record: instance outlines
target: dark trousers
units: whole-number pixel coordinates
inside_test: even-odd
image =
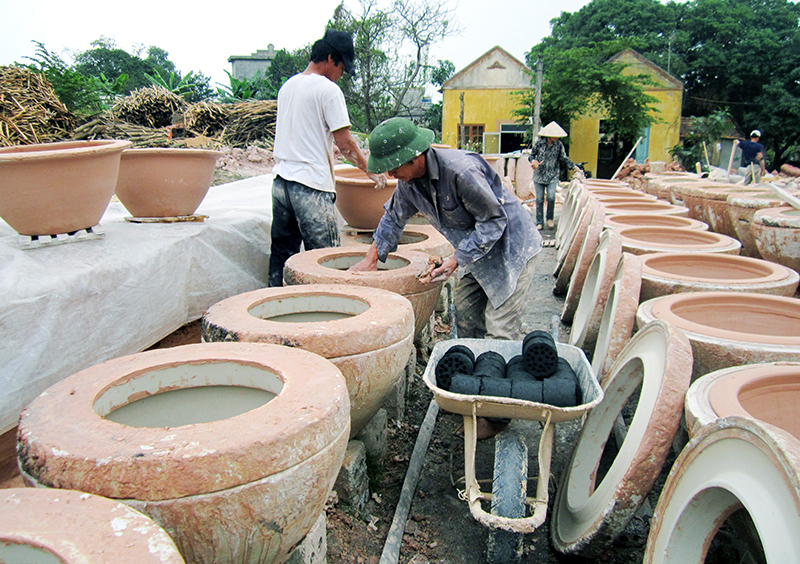
[[[293,181],[286,180],[276,175],[273,182],[272,193],[272,207],[271,246],[269,268],[269,287],[278,287],[283,285],[283,269],[286,261],[293,255],[299,252],[302,244],[306,250],[339,246],[340,242],[335,207],[335,193],[317,190]]]

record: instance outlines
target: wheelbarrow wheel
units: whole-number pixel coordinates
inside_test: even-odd
[[[522,433],[512,425],[496,436],[491,509],[492,514],[504,517],[520,519],[525,517],[526,507],[528,463],[528,450]],[[523,546],[523,534],[501,529],[491,529],[487,545],[487,563],[492,564],[517,564],[521,561]]]

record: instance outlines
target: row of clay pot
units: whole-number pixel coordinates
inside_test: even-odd
[[[130,149],[131,142],[118,140],[98,140],[94,141],[72,141],[0,148],[0,172],[5,180],[0,187],[0,216],[19,234],[28,236],[67,234],[98,225],[115,192],[126,209],[135,217],[140,218],[189,216],[195,212],[207,193],[220,152],[200,149],[172,149],[168,148]]]
[[[712,231],[736,238],[742,243],[742,253],[750,257],[767,259],[800,271],[800,211],[792,208],[773,185],[766,184],[744,185],[709,181],[698,177],[667,177],[648,175],[644,191],[685,206],[689,210],[688,217],[706,222]],[[797,188],[787,189],[785,193],[796,196]]]
[[[19,464],[28,485],[74,489],[121,500],[151,517],[169,533],[183,556],[191,562],[243,562],[247,555],[258,554],[258,562],[283,562],[314,523],[337,476],[348,440],[367,424],[404,371],[413,352],[414,337],[432,315],[442,284],[423,285],[416,276],[427,267],[431,254],[398,249],[376,272],[350,273],[347,268],[364,258],[367,246],[360,241],[352,246],[299,253],[287,261],[284,287],[259,290],[228,298],[209,308],[202,320],[203,344],[150,351],[109,361],[78,373],[47,390],[24,410],[19,427]],[[413,226],[408,235],[425,235],[409,244],[438,250],[446,249],[428,226]],[[212,515],[224,515],[224,531]],[[210,419],[197,419],[198,414],[210,414]]]
[[[561,552],[597,555],[623,530],[660,471],[686,403],[686,418],[692,439],[674,465],[658,503],[647,547],[645,562],[704,562],[709,540],[729,515],[743,503],[757,526],[768,561],[795,561],[800,544],[786,541],[798,519],[800,472],[797,418],[792,409],[800,375],[800,364],[781,360],[797,358],[800,347],[800,302],[793,298],[798,277],[791,276],[788,284],[778,282],[781,272],[792,271],[765,261],[746,262],[743,276],[732,276],[726,255],[710,253],[679,256],[675,253],[634,254],[623,250],[623,229],[615,228],[602,232],[584,281],[570,339],[587,346],[587,334],[600,323],[592,363],[605,391],[604,402],[588,415],[558,495],[551,530],[553,543]],[[713,282],[701,276],[699,288],[683,288],[687,293],[652,298],[639,305],[639,294],[645,283],[643,263],[648,263],[647,270],[689,280],[703,264],[712,263],[718,285],[735,285],[743,278],[761,288],[738,293],[714,291]],[[641,384],[636,410],[618,454],[605,476],[594,476],[606,440],[630,397]],[[741,464],[741,448],[749,449],[759,467]],[[642,316],[649,303],[664,315]],[[639,330],[629,341],[637,309]],[[720,342],[705,334],[726,333]],[[569,316],[569,303],[561,314]],[[665,285],[664,293],[676,291]],[[726,493],[716,496],[715,487]]]

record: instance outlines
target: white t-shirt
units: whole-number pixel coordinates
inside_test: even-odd
[[[284,179],[294,181],[322,191],[335,192],[333,173],[333,150],[334,138],[332,132],[351,125],[343,93],[334,82],[318,74],[297,74],[285,82],[278,92],[276,133],[273,155],[277,162],[272,171]]]

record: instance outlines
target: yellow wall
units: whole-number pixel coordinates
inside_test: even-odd
[[[682,102],[682,89],[668,82],[656,67],[645,64],[634,56],[623,53],[618,62],[631,65],[624,70],[622,74],[648,74],[659,84],[644,89],[645,93],[658,99],[658,102],[652,105],[660,112],[650,112],[662,121],[653,125],[650,128],[649,151],[648,160],[671,162],[670,150],[679,143]],[[586,162],[585,169],[595,175],[597,168],[599,133],[599,123],[602,116],[592,114],[573,120],[570,125],[570,140],[569,155],[572,162]]]
[[[485,133],[500,132],[500,124],[508,124],[517,122],[511,112],[519,106],[518,98],[510,94],[519,89],[505,89],[501,88],[487,89],[446,89],[443,93],[443,108],[442,143],[450,145],[454,148],[458,146],[458,128],[461,110],[460,93],[464,92],[464,124],[471,124],[484,125]]]

